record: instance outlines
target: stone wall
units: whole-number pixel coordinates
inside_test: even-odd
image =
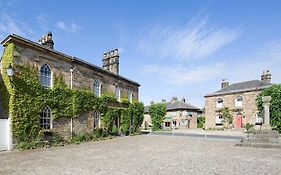
[[[207,128],[222,127],[220,126],[216,126],[216,115],[219,113],[216,111],[220,109],[216,107],[216,102],[219,97],[223,100],[223,107],[227,107],[232,110],[239,111],[237,110],[241,111],[242,115],[243,115],[242,122],[243,125],[249,122],[250,123],[255,124],[255,116],[258,112],[258,110],[256,106],[256,102],[255,100],[257,96],[261,91],[257,90],[258,91],[253,91],[236,93],[224,95],[205,97],[205,124],[205,128],[209,129]],[[235,98],[237,97],[240,96],[243,98],[242,107],[235,107]],[[235,123],[235,117],[238,112],[233,112],[234,120],[233,120]]]
[[[164,119],[163,127],[165,127],[165,122],[171,122],[170,128],[171,126],[172,128],[172,121],[176,121],[176,128],[181,129],[188,129],[188,119],[189,121],[189,128],[197,128],[197,122],[198,112],[196,111],[178,110],[174,111],[168,111],[166,114],[166,116],[172,116],[172,119]],[[151,117],[149,114],[145,114],[142,126],[144,129],[145,125],[145,122],[147,122],[147,124],[152,124]],[[191,116],[189,116],[189,113],[191,113]]]
[[[175,111],[169,111],[165,114],[171,116],[172,116],[172,121],[176,121],[176,128],[181,129],[193,128],[197,128],[197,119],[198,115],[197,111],[177,110]]]
[[[15,60],[15,64],[22,64],[29,65],[35,67],[38,71],[38,75],[40,75],[40,69],[42,65],[47,64],[50,66],[52,73],[52,81],[54,76],[61,74],[66,84],[70,87],[71,81],[71,76],[70,69],[75,66],[73,73],[73,88],[82,89],[88,89],[93,90],[93,83],[97,78],[102,84],[101,93],[105,93],[114,94],[115,90],[115,86],[118,85],[121,89],[121,94],[123,98],[128,98],[128,92],[129,90],[133,91],[133,99],[138,100],[138,86],[132,82],[128,81],[123,78],[108,71],[102,70],[99,68],[82,63],[78,61],[73,62],[70,58],[59,55],[44,49],[38,49],[19,44],[17,44],[16,47],[20,54]]]
[[[110,72],[97,67],[93,65],[86,64],[81,61],[77,59],[73,61],[69,56],[53,52],[46,49],[35,46],[34,47],[24,43],[16,43],[16,48],[18,52],[14,60],[16,64],[24,65],[28,65],[34,67],[38,72],[38,77],[40,77],[40,69],[43,64],[48,64],[51,69],[52,75],[51,74],[52,84],[55,76],[61,74],[65,83],[69,88],[71,85],[71,74],[70,69],[74,67],[73,76],[72,80],[73,88],[80,89],[87,89],[93,90],[93,83],[97,78],[102,83],[101,87],[101,94],[105,93],[114,95],[115,91],[115,86],[118,85],[121,89],[121,98],[128,98],[128,92],[129,90],[133,92],[133,99],[138,101],[138,87],[139,85],[124,78],[120,76],[114,74]],[[84,113],[79,116],[73,120],[72,124],[74,133],[85,132],[90,132],[94,129],[93,126],[93,111],[88,113]],[[59,132],[64,138],[69,138],[71,134],[71,120],[68,118],[60,118],[52,120],[52,129],[57,132]]]

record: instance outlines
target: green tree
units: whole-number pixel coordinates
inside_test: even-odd
[[[157,104],[152,104],[149,109],[149,113],[151,117],[152,123],[152,129],[153,131],[161,129],[163,124],[164,117],[166,113],[166,107],[165,103],[155,103]]]
[[[280,133],[281,133],[281,84],[277,84],[263,90],[258,96],[256,99],[256,103],[260,114],[261,114],[262,117],[264,113],[264,111],[262,103],[262,97],[265,96],[271,96],[270,109],[270,125],[276,130]]]

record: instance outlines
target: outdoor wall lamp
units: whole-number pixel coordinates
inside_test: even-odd
[[[11,77],[14,75],[14,71],[12,65],[11,66],[11,62],[7,68],[6,67],[7,74],[10,78]]]

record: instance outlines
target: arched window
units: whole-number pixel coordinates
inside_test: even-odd
[[[116,100],[120,102],[121,98],[120,95],[121,97],[121,90],[119,86],[116,86],[115,89],[115,98],[118,99]]]
[[[100,97],[101,93],[101,83],[97,78],[94,82],[93,87],[94,85],[94,94],[99,97]]]
[[[45,64],[41,67],[40,72],[41,85],[45,87],[51,87],[51,71],[50,67],[46,64]]]
[[[243,102],[243,98],[240,96],[239,96],[235,98],[235,107],[241,107]]]
[[[216,108],[222,108],[223,106],[223,101],[220,97],[218,100],[217,98],[216,104]]]
[[[128,101],[131,102],[132,102],[133,96],[133,91],[129,89],[128,92]]]
[[[51,114],[52,116],[51,111],[51,109],[47,106],[46,106],[42,109],[40,119],[40,127],[43,129],[52,129],[52,123]]]
[[[100,128],[100,112],[99,111],[95,111],[94,114],[93,127],[96,128]]]

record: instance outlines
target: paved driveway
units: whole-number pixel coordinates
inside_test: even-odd
[[[151,174],[153,175],[162,174],[225,174],[229,175],[234,174],[265,174],[278,175],[281,171],[281,158],[280,149],[268,149],[237,147],[234,146],[235,142],[231,141],[198,139],[185,137],[157,136],[146,135],[148,136],[143,136],[123,137],[109,140],[94,142],[83,143],[79,145],[70,145],[62,147],[47,149],[41,149],[17,152],[0,152],[0,174],[26,174],[30,175],[35,174],[111,174]]]

